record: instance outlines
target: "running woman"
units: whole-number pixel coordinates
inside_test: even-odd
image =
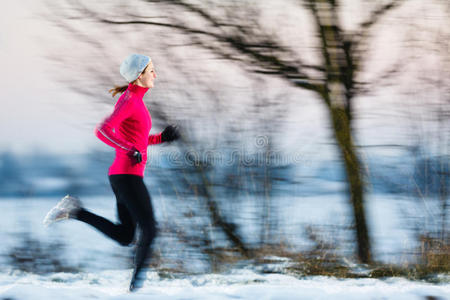
[[[114,223],[83,208],[81,201],[76,197],[67,195],[48,213],[44,220],[44,224],[48,225],[54,222],[66,219],[76,219],[91,225],[107,236],[124,246],[130,245],[135,236],[136,227],[140,230],[136,243],[133,272],[129,288],[131,292],[141,287],[144,279],[143,270],[150,251],[150,247],[156,235],[156,225],[150,197],[143,180],[147,159],[147,146],[175,140],[180,136],[177,127],[171,125],[167,127],[159,134],[149,135],[152,123],[150,114],[143,101],[143,97],[148,90],[153,87],[156,74],[150,57],[138,54],[131,54],[122,63],[120,67],[120,73],[130,84],[110,90],[112,94],[122,93],[115,106],[113,112],[95,127],[95,135],[106,144],[115,148],[115,159],[109,169],[108,176],[113,191],[115,195],[119,222]]]

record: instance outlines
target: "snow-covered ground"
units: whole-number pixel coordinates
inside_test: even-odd
[[[44,276],[16,273],[0,275],[0,299],[34,300],[45,299],[155,299],[294,299],[388,299],[402,300],[425,299],[431,296],[435,299],[450,299],[450,284],[436,285],[391,278],[383,280],[373,279],[347,279],[343,280],[326,277],[314,277],[299,279],[287,275],[271,274],[260,275],[251,271],[241,270],[233,271],[228,274],[191,276],[180,279],[160,279],[156,273],[149,272],[144,287],[135,293],[128,293],[126,289],[130,274],[130,270],[111,270],[95,273],[79,273],[75,274],[59,273]]]
[[[126,291],[130,277],[129,261],[131,248],[120,247],[83,223],[71,221],[58,223],[49,228],[42,227],[42,217],[59,199],[25,198],[2,198],[0,202],[0,211],[4,217],[0,219],[2,245],[0,249],[0,264],[4,266],[0,275],[0,299],[25,300],[30,299],[253,299],[424,299],[427,295],[449,300],[450,286],[448,278],[440,280],[441,284],[414,282],[399,278],[375,279],[338,279],[326,277],[312,277],[300,278],[284,274],[265,274],[250,266],[241,266],[219,274],[192,275],[161,277],[150,268],[144,287],[137,293],[131,294]],[[407,225],[408,219],[398,210],[407,206],[413,209],[414,205],[407,199],[395,199],[380,195],[369,198],[369,215],[374,242],[375,257],[391,262],[395,257],[401,257],[415,246],[414,238]],[[282,228],[293,234],[306,224],[342,225],[349,221],[345,197],[329,195],[279,199],[281,207],[285,208]],[[10,263],[11,253],[21,252],[25,262],[28,255],[41,256],[43,266],[53,259],[54,270],[30,266],[36,271],[20,271]],[[88,208],[110,219],[115,219],[114,200],[108,197],[95,197],[83,200]],[[167,202],[161,197],[153,197],[158,220],[164,221],[165,216],[174,214]],[[247,235],[252,234],[251,223],[252,212],[250,208],[242,211],[239,220],[250,225],[242,232]],[[298,234],[295,243],[307,245],[306,238],[302,240],[302,234]],[[60,266],[74,268],[73,272],[57,270]],[[37,241],[39,244],[26,244],[27,239]],[[164,247],[161,243],[155,247]],[[39,252],[30,254],[26,251]],[[184,257],[180,251],[179,257]]]

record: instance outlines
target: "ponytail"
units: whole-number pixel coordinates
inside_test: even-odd
[[[127,85],[120,86],[116,86],[108,91],[110,93],[112,93],[112,97],[113,97],[117,94],[119,93],[121,94],[127,90],[128,86],[128,83]]]

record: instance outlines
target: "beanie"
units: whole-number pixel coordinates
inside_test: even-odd
[[[137,79],[142,72],[151,60],[151,58],[147,56],[139,54],[130,54],[129,56],[125,58],[120,67],[120,73],[129,83]]]

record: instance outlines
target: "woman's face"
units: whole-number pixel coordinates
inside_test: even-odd
[[[142,73],[140,75],[136,81],[136,84],[142,86],[142,87],[151,88],[154,86],[154,81],[156,77],[156,73],[153,66],[152,62],[149,62],[149,63]]]

